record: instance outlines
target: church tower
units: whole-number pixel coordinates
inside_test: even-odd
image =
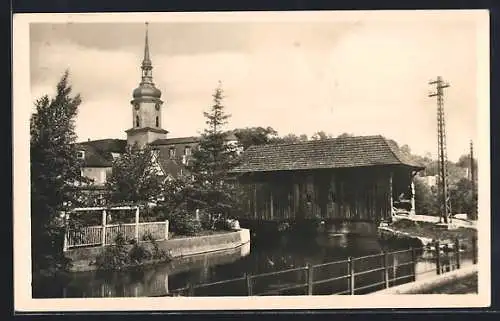
[[[144,56],[141,67],[142,71],[142,75],[140,84],[133,92],[133,99],[131,100],[132,110],[132,128],[126,130],[127,136],[127,144],[132,145],[137,143],[141,148],[157,139],[161,139],[166,138],[168,131],[161,128],[161,114],[163,102],[161,99],[161,91],[154,86],[152,75],[153,66],[150,57],[148,35],[148,23],[146,23],[145,43],[144,52]]]

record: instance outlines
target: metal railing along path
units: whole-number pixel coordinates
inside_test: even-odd
[[[254,275],[246,274],[240,277],[203,284],[189,284],[185,287],[173,290],[167,295],[174,296],[188,296],[223,295],[221,291],[208,290],[216,286],[226,286],[225,290],[230,289],[238,295],[245,296],[285,295],[291,291],[298,291],[303,295],[315,295],[319,286],[335,283],[337,285],[327,288],[327,294],[334,295],[350,294],[348,295],[364,294],[401,284],[416,281],[419,277],[429,273],[437,274],[461,268],[463,264],[469,261],[473,264],[477,264],[477,239],[473,237],[471,249],[463,250],[459,241],[455,240],[453,247],[448,251],[444,250],[439,242],[435,243],[432,252],[432,259],[426,261],[419,254],[429,250],[425,248],[412,248],[357,257],[349,257],[348,259],[304,266],[285,270],[268,272]],[[272,287],[273,282],[265,282],[265,286],[257,286],[260,279],[273,278],[277,281],[287,274],[295,275],[292,281],[275,288]],[[335,275],[322,273],[323,277],[317,278],[318,270],[328,268],[332,272],[334,265],[344,266],[347,272]],[[370,261],[363,266],[359,263],[364,261]],[[359,268],[369,265],[368,269],[363,270]],[[363,280],[363,278],[372,275],[371,279]]]

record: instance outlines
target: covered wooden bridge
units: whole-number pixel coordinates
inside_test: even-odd
[[[282,222],[325,221],[345,230],[346,224],[363,222],[377,225],[382,221],[391,219],[396,201],[406,200],[414,208],[413,177],[424,168],[399,149],[396,143],[381,136],[359,136],[296,143],[252,146],[244,152],[240,163],[232,170],[246,191],[246,209],[239,218],[243,226],[256,221],[265,222]]]

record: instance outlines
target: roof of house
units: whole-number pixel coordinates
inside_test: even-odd
[[[120,139],[101,139],[76,143],[77,149],[85,151],[84,167],[112,167],[113,159],[113,153],[124,154],[128,141]],[[201,138],[197,136],[192,136],[188,137],[183,137],[163,139],[158,139],[150,144],[160,151],[158,160],[164,172],[173,176],[177,176],[183,169],[185,172],[185,167],[182,163],[182,158],[179,153],[175,159],[171,159],[167,145],[174,145],[198,143]],[[235,140],[236,136],[233,134],[229,134],[227,140]]]
[[[181,144],[198,143],[202,137],[198,136],[190,136],[188,137],[182,137],[172,138],[162,139],[158,139],[152,142],[151,145],[155,146],[162,145],[172,145]],[[229,141],[233,140],[237,140],[237,138],[233,133],[229,133],[225,139]]]
[[[417,168],[423,169],[422,165],[415,162],[410,157],[398,148],[396,143],[381,136],[370,136],[341,137],[332,139],[310,141],[295,143],[261,145],[249,147],[243,154],[239,164],[231,172],[239,173],[315,169],[332,168],[346,168],[382,165],[405,165]]]
[[[169,154],[169,150],[165,148],[160,148],[158,153],[158,161],[162,169],[165,173],[174,177],[177,177],[181,172],[181,170],[185,167],[181,164],[179,164],[177,160],[173,159],[171,159]]]
[[[182,144],[198,142],[201,138],[196,136],[192,136],[190,137],[184,137],[172,138],[162,139],[158,139],[152,142],[151,145],[167,145]]]
[[[126,140],[116,139],[103,139],[97,140],[75,143],[78,150],[82,150],[85,152],[84,167],[112,167],[113,158],[112,153],[123,153],[125,150],[127,142]]]

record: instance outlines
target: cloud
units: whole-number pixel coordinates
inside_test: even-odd
[[[415,22],[389,22],[284,24],[232,24],[230,29],[215,25],[203,30],[195,26],[182,26],[174,39],[170,25],[158,26],[151,41],[154,79],[165,100],[162,123],[172,137],[196,134],[204,128],[203,112],[211,105],[212,93],[219,79],[224,83],[226,111],[232,115],[230,127],[271,126],[283,134],[290,132],[312,134],[320,129],[330,133],[381,134],[395,139],[401,144],[409,144],[414,151],[422,154],[428,151],[436,154],[436,101],[427,97],[430,79],[440,74],[453,85],[446,91],[447,126],[450,158],[455,159],[467,151],[469,139],[475,139],[476,77],[476,55],[474,46],[476,29],[474,24],[457,22],[430,24]],[[106,31],[93,46],[91,39],[81,40],[85,28],[80,27],[74,40],[67,29],[64,37],[53,33],[37,34],[32,50],[32,96],[37,97],[54,87],[65,68],[69,68],[74,89],[82,94],[83,100],[77,124],[79,138],[125,137],[124,130],[131,125],[131,109],[130,102],[132,91],[139,83],[142,40],[129,40],[113,40],[108,37],[116,32]],[[167,50],[164,43],[175,44],[184,48]],[[210,39],[216,39],[219,45],[204,47]],[[137,38],[141,28],[135,26],[125,30],[136,30]],[[167,30],[163,38],[157,30]],[[107,38],[110,42],[102,49]]]

